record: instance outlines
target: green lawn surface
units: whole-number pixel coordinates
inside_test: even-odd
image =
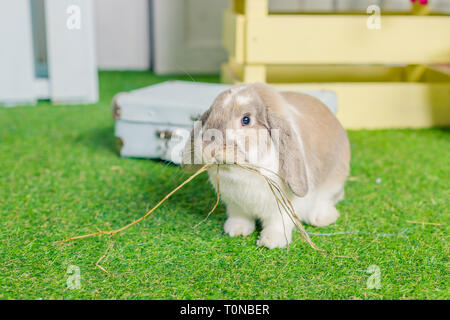
[[[288,253],[285,249],[270,250],[255,246],[260,229],[249,237],[231,238],[224,233],[225,208],[222,203],[205,223],[194,229],[214,204],[215,195],[204,173],[183,188],[150,217],[113,238],[115,244],[101,264],[109,273],[95,266],[109,245],[107,236],[78,240],[62,246],[54,243],[68,237],[122,226],[138,218],[189,176],[176,166],[153,160],[119,158],[116,152],[110,103],[114,94],[171,79],[191,80],[190,76],[157,76],[149,72],[100,72],[100,101],[93,105],[54,106],[47,102],[16,108],[0,108],[0,299],[440,299],[449,299],[448,229],[450,189],[450,133],[449,129],[349,131],[352,153],[351,176],[346,186],[346,198],[338,205],[341,215],[336,224],[323,228],[306,226],[314,242],[330,254],[324,256],[310,248],[296,232]],[[67,282],[74,278],[67,273],[70,266],[79,267],[81,289],[69,289]],[[366,281],[376,273],[366,272],[372,264],[380,271],[380,289],[370,287]],[[218,77],[193,76],[196,81],[218,82]]]

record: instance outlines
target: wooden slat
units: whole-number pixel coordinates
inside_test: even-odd
[[[12,0],[6,1],[0,1],[0,70],[0,104],[11,105],[35,103],[34,89],[34,73],[33,52],[31,26],[31,19],[30,4],[29,0]]]
[[[98,83],[95,54],[94,32],[92,2],[88,0],[46,0],[46,16],[48,52],[48,58],[50,85],[50,92],[52,101],[56,103],[92,103],[98,101]],[[67,11],[69,7],[75,5],[81,9],[81,29],[71,29],[67,27],[67,22],[70,15]]]
[[[281,64],[402,64],[425,64],[445,62],[450,61],[450,16],[381,16],[381,30],[371,30],[366,27],[367,16],[349,15],[270,15],[265,18],[247,18],[246,25],[246,46],[245,59],[246,63]]]
[[[104,70],[148,70],[150,67],[150,17],[149,0],[134,0],[130,1],[116,0],[93,0],[95,16],[98,68]]]
[[[233,12],[249,16],[249,15],[254,16],[263,16],[268,14],[268,1],[270,0],[232,0],[232,4],[231,8]]]
[[[222,41],[225,49],[227,50],[229,58],[236,60],[240,63],[244,63],[245,51],[245,19],[243,15],[239,15],[235,14],[230,10],[226,10],[224,14],[223,27],[223,36]]]
[[[327,90],[334,91],[338,97],[338,112],[337,116],[345,128],[350,129],[410,128],[425,128],[437,126],[450,126],[450,75],[427,67],[419,82],[407,82],[411,79],[409,75],[411,68],[405,69],[400,74],[395,66],[390,72],[384,67],[379,71],[371,71],[365,67],[361,67],[364,71],[371,72],[375,77],[372,82],[351,82],[346,78],[347,82],[282,82],[282,78],[276,75],[271,75],[272,70],[268,69],[268,79],[276,79],[280,82],[268,82],[273,86],[287,90]],[[243,82],[243,66],[228,63],[222,66],[222,82],[237,84]],[[358,66],[352,73],[358,73]],[[385,79],[390,74],[393,79]],[[352,67],[348,66],[348,73]],[[329,73],[333,72],[331,67]]]
[[[339,107],[337,117],[346,129],[372,129],[395,128],[425,128],[450,125],[450,85],[434,83],[427,84],[421,83],[368,83],[350,83],[292,84],[278,84],[274,86],[289,89],[294,88],[308,90],[331,90],[337,94]]]
[[[267,16],[268,12],[268,0],[245,0],[244,2],[245,11],[244,13],[246,17],[262,17]]]

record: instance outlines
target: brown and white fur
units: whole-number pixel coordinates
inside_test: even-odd
[[[349,173],[350,147],[347,134],[337,119],[324,104],[315,98],[308,95],[294,92],[279,92],[264,83],[236,85],[218,96],[211,107],[201,118],[204,130],[215,129],[225,134],[226,129],[241,129],[254,128],[268,130],[279,129],[279,140],[277,145],[272,140],[268,149],[254,164],[270,170],[258,169],[263,173],[278,181],[293,204],[297,215],[303,222],[317,226],[326,226],[336,221],[339,215],[334,205],[344,197],[344,183]],[[220,195],[226,205],[228,218],[224,226],[224,231],[232,237],[250,235],[255,229],[255,219],[261,220],[262,230],[257,244],[271,249],[288,245],[291,241],[294,224],[285,213],[280,214],[276,201],[263,177],[231,164],[220,165]],[[227,156],[224,147],[217,143],[211,154],[201,154],[201,163],[215,162],[223,163]],[[187,143],[183,156],[183,167],[189,172],[199,167],[192,164],[192,149],[194,138],[191,133],[191,140]],[[208,170],[212,185],[216,187],[216,167]],[[250,124],[243,127],[241,119],[246,114],[251,120]],[[252,150],[242,150],[242,146],[236,146],[239,152],[248,153]],[[237,140],[229,139],[226,143],[236,143]],[[275,171],[279,176],[273,174],[269,170]]]

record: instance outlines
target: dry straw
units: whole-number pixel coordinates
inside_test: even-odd
[[[216,164],[206,164],[177,187],[169,193],[143,216],[124,226],[115,230],[105,231],[102,230],[97,232],[68,238],[60,242],[66,242],[97,236],[106,235],[110,236],[110,242],[104,255],[97,261],[96,266],[102,270],[107,272],[99,263],[104,260],[113,246],[112,237],[147,218],[149,216],[169,198],[180,189],[199,175],[214,166],[217,167],[216,175],[217,191],[217,197],[216,202],[212,209],[210,210],[205,219],[195,226],[196,227],[205,222],[218,206],[220,199],[220,188],[219,169],[220,165]],[[269,172],[283,180],[278,174],[268,169],[251,165],[241,165],[237,164],[236,166],[260,175],[264,178],[268,185],[276,200],[280,215],[283,209],[297,228],[304,239],[311,247],[323,253],[326,253],[316,246],[310,238],[308,234],[305,230],[300,220],[296,214],[293,205],[281,187],[276,181],[260,171],[265,170]]]
[[[281,187],[275,180],[264,174],[259,171],[258,169],[267,171],[275,175],[282,181],[284,180],[276,173],[268,169],[262,167],[251,165],[237,165],[240,167],[262,176],[266,181],[277,202],[278,208],[281,215],[282,215],[281,209],[283,209],[299,231],[304,240],[313,248],[321,252],[321,253],[325,253],[322,249],[318,248],[310,238],[297,215],[296,215],[294,207],[288,197],[285,193]]]

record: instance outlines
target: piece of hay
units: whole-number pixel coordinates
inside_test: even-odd
[[[106,273],[110,274],[109,273],[100,263],[101,262],[104,260],[106,261],[107,256],[109,252],[113,247],[114,243],[111,237],[107,248],[104,254],[98,259],[96,263],[96,267],[97,267]]]
[[[216,175],[217,191],[217,198],[214,207],[210,210],[205,219],[195,226],[196,227],[208,219],[211,214],[215,211],[220,201],[220,193],[219,164],[206,164],[186,180],[168,194],[156,205],[152,209],[148,210],[146,214],[121,228],[109,231],[100,230],[97,232],[68,238],[59,242],[61,243],[102,235],[110,235],[110,242],[103,256],[100,257],[96,263],[96,266],[106,273],[110,273],[104,268],[99,263],[106,259],[107,255],[113,246],[112,237],[145,219],[149,216],[170,197],[180,189],[199,175],[214,166],[217,167]],[[237,166],[255,173],[261,175],[266,181],[277,202],[277,205],[281,215],[282,214],[281,210],[284,209],[288,216],[293,222],[306,242],[313,248],[325,254],[325,252],[314,244],[305,230],[300,220],[295,213],[295,210],[291,202],[277,182],[266,175],[258,171],[258,169],[263,169],[274,174],[282,179],[278,174],[268,169],[256,166],[244,165],[237,164]]]
[[[64,240],[61,242],[66,242],[95,236],[104,235],[108,235],[113,236],[118,233],[138,223],[146,218],[153,212],[161,205],[171,196],[175,193],[185,185],[191,181],[196,177],[203,172],[207,171],[207,170],[215,164],[207,164],[201,168],[195,173],[176,188],[168,194],[156,205],[151,209],[144,215],[138,219],[118,229],[110,231],[99,231],[94,233],[83,235],[71,237]]]
[[[359,231],[338,232],[334,233],[318,233],[308,232],[309,235],[320,236],[332,236],[343,235],[356,234],[360,234],[371,235],[377,237],[392,237],[402,235],[406,235],[408,230],[408,228],[406,228],[401,231],[396,233],[379,233],[377,234],[369,232]]]
[[[216,202],[212,209],[209,212],[205,218],[200,222],[196,225],[193,227],[196,228],[207,220],[209,217],[215,210],[219,204],[220,200],[220,186],[219,169],[219,165],[217,165],[216,178],[216,187],[217,195]]]
[[[420,224],[424,226],[425,225],[441,226],[443,224],[439,223],[430,222],[420,221],[412,221],[408,220],[405,222],[413,224]]]
[[[311,239],[306,231],[297,215],[296,216],[295,210],[291,202],[279,184],[274,180],[257,170],[260,169],[265,170],[275,175],[282,181],[283,181],[282,177],[275,172],[271,170],[261,167],[253,165],[237,165],[237,166],[255,173],[261,175],[266,181],[277,202],[278,207],[281,215],[281,207],[292,221],[298,230],[305,241],[314,249],[319,251],[324,254],[325,251],[317,247]]]

